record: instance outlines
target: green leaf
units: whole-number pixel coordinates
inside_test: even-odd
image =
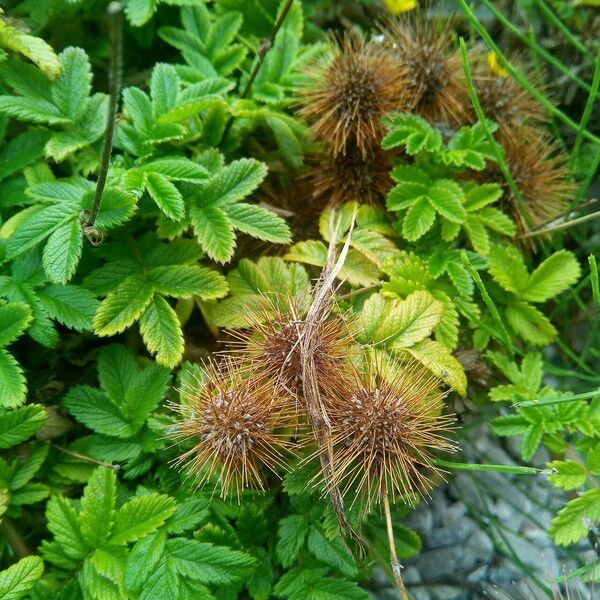
[[[94,317],[93,322],[94,331],[101,336],[114,335],[123,331],[135,322],[143,313],[151,301],[154,293],[153,286],[135,276],[131,276],[124,281],[102,301]]]
[[[189,298],[195,295],[199,296],[204,300],[209,300],[221,298],[227,294],[228,288],[225,278],[219,273],[214,270],[196,265],[172,265],[174,266],[157,267],[148,272],[148,277],[158,293],[177,298]]]
[[[69,558],[78,559],[84,558],[90,548],[82,533],[77,514],[70,500],[60,496],[52,496],[48,502],[46,510],[46,516],[48,529],[52,532],[63,553]]]
[[[92,430],[107,435],[126,439],[132,436],[135,432],[132,426],[125,418],[119,409],[99,390],[88,386],[80,385],[71,389],[64,400],[64,404],[72,415],[78,420]]]
[[[145,24],[152,16],[156,8],[158,0],[127,0],[125,9],[127,17],[133,27],[139,27]]]
[[[570,501],[563,507],[552,521],[550,531],[550,533],[558,545],[566,546],[578,542],[588,534],[590,527],[590,523],[598,523],[600,520],[600,489],[594,488],[585,492],[578,497]]]
[[[518,250],[513,246],[501,246],[497,245],[492,247],[489,256],[489,262],[488,271],[499,285],[508,291],[518,295],[526,288],[529,282],[529,275],[522,256]]]
[[[398,347],[407,347],[429,336],[435,327],[439,323],[443,313],[443,305],[428,292],[424,291],[415,291],[404,300],[385,299],[381,293],[372,295],[364,304],[356,325],[359,335],[359,340],[363,343],[375,343],[386,341]]]
[[[255,565],[255,560],[247,554],[224,547],[182,538],[176,538],[167,541],[166,547],[167,551],[172,558],[174,567],[180,575],[205,584],[229,585],[245,579]]]
[[[218,262],[224,263],[230,260],[233,255],[236,243],[233,226],[224,210],[215,206],[209,206],[199,207],[195,206],[190,208],[190,216],[194,231],[203,250],[214,260]]]
[[[495,434],[503,437],[521,435],[525,433],[529,427],[530,423],[522,416],[518,414],[513,414],[509,415],[505,415],[494,418],[491,422],[491,427]]]
[[[19,600],[25,597],[34,586],[43,573],[44,568],[42,559],[37,556],[27,556],[18,561],[7,569],[0,571],[0,598],[3,600]]]
[[[79,519],[81,526],[81,531],[89,547],[99,547],[107,541],[112,527],[115,511],[116,476],[113,470],[105,467],[98,467],[93,472],[84,490],[81,500],[81,508]]]
[[[99,230],[104,230],[112,228],[125,222],[131,217],[135,210],[137,201],[135,195],[127,191],[114,187],[107,187],[103,193],[99,212],[96,220],[95,225]],[[82,203],[82,208],[89,210],[92,206],[94,194],[91,192],[83,196]]]
[[[276,243],[285,244],[291,242],[291,232],[284,220],[271,211],[255,205],[240,203],[230,204],[225,206],[224,210],[233,226],[236,229],[259,239]]]
[[[445,179],[436,180],[429,189],[428,196],[430,202],[437,212],[446,219],[452,222],[461,223],[466,219],[466,212],[463,206],[465,198],[464,193],[459,184],[454,181]]]
[[[385,149],[395,148],[402,145],[406,146],[407,153],[413,155],[421,151],[435,152],[442,147],[442,139],[441,132],[437,129],[433,127],[424,119],[416,115],[408,113],[401,113],[399,114],[394,114],[384,117],[383,121],[385,126],[389,131],[384,137],[382,141],[382,147]]]
[[[151,354],[155,355],[158,363],[170,368],[174,367],[182,360],[184,349],[184,340],[180,322],[175,312],[164,298],[155,294],[153,298],[140,320],[140,331],[144,342]]]
[[[6,246],[7,254],[7,258],[13,258],[24,253],[45,239],[56,229],[64,223],[72,219],[74,211],[72,207],[64,204],[58,204],[50,206],[41,206],[34,212],[30,213],[25,221],[21,223],[9,238]]]
[[[40,290],[35,290],[49,317],[68,327],[78,331],[91,330],[93,316],[100,303],[91,292],[81,287],[73,285],[49,285]]]
[[[425,196],[421,197],[414,202],[407,211],[402,223],[402,233],[405,239],[409,241],[415,241],[421,237],[432,228],[435,218],[435,210]]]
[[[91,91],[91,82],[92,78],[91,67],[85,51],[80,48],[68,47],[59,56],[62,66],[61,72],[52,86],[52,99],[63,115],[76,123],[83,116],[86,106],[86,101]]]
[[[367,592],[359,588],[355,583],[340,579],[325,576],[327,569],[323,568],[308,568],[304,566],[292,568],[281,577],[275,588],[275,595],[293,600],[341,600],[368,600],[369,596]]]
[[[209,173],[207,169],[199,164],[183,157],[175,156],[157,159],[149,162],[139,167],[138,170],[145,173],[154,173],[165,176],[170,179],[193,182],[194,183],[205,180],[209,177]]]
[[[522,440],[520,449],[522,460],[529,461],[540,444],[543,434],[543,428],[541,424],[532,424],[525,433]]]
[[[74,274],[80,259],[83,245],[83,237],[80,224],[77,220],[67,222],[55,229],[48,239],[43,252],[43,264],[45,272],[48,278],[52,283],[61,284],[66,284],[71,279]]]
[[[425,339],[403,350],[410,354],[432,372],[437,377],[463,396],[466,394],[467,380],[463,369],[461,365],[445,346],[436,341]]]
[[[152,106],[153,118],[156,120],[175,106],[177,102],[180,85],[180,80],[173,66],[165,63],[156,63],[153,69],[150,84],[150,94],[152,101]]]
[[[182,196],[178,189],[163,175],[151,172],[146,175],[146,189],[157,205],[164,213],[168,217],[173,220],[180,221],[185,215],[185,204]]]
[[[575,283],[578,279],[581,271],[580,266],[574,255],[570,251],[564,250],[560,250],[542,262],[530,275],[527,284],[521,292],[520,297],[529,302],[543,302],[556,296]]]
[[[240,159],[229,164],[218,171],[201,189],[198,200],[201,207],[220,207],[240,201],[253,192],[264,179],[267,173],[267,166],[254,159]]]
[[[137,375],[139,371],[136,361],[132,354],[122,345],[113,344],[102,348],[97,361],[99,380],[102,388],[115,404],[120,404],[123,400],[130,386],[131,382]]]
[[[28,305],[19,303],[8,303],[10,304],[0,305],[0,346],[6,346],[15,340],[23,333],[30,323],[32,319],[32,315],[31,310]]]
[[[506,307],[505,314],[507,321],[513,330],[526,341],[534,345],[544,345],[550,343],[554,338],[556,334],[556,330],[549,320],[536,308],[530,304],[523,302],[514,302]]]
[[[495,183],[488,183],[471,187],[467,192],[465,198],[464,207],[467,212],[474,212],[498,200],[502,194],[502,189],[500,185]]]
[[[30,97],[3,96],[0,96],[0,112],[5,115],[22,121],[41,124],[56,125],[70,124],[70,119],[66,118],[54,104],[42,98]]]
[[[9,486],[11,490],[18,490],[26,486],[39,470],[47,457],[49,449],[49,445],[43,444],[32,447],[33,448],[29,454],[25,463],[19,463],[16,469],[10,479]]]
[[[547,468],[551,470],[552,474],[548,476],[548,480],[555,486],[564,490],[572,490],[582,486],[586,480],[586,471],[583,465],[572,460],[566,461],[555,460],[548,463]]]
[[[164,530],[160,530],[156,533],[145,537],[136,543],[132,549],[128,560],[125,577],[125,585],[128,590],[136,591],[140,589],[154,570],[160,559],[163,553],[166,540],[166,535]]]
[[[304,546],[308,532],[308,521],[304,515],[290,515],[280,520],[278,526],[276,552],[277,557],[283,567],[287,568],[293,565],[298,555]]]
[[[47,418],[47,414],[42,406],[34,404],[29,405],[9,411],[5,412],[0,411],[0,449],[8,448],[16,445],[26,440],[43,426]]]
[[[340,536],[332,540],[328,540],[320,529],[312,526],[308,535],[308,549],[318,560],[335,568],[341,573],[349,577],[355,577],[357,573],[357,568],[353,558]]]
[[[11,354],[7,350],[0,348],[0,407],[7,408],[13,408],[20,405],[25,401],[27,388],[26,387],[26,379],[20,366]]]
[[[143,496],[136,497],[125,503],[116,513],[112,536],[109,542],[118,545],[136,541],[153,532],[165,522],[175,511],[175,500],[167,495],[154,493]]]

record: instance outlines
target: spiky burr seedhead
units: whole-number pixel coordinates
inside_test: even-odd
[[[330,388],[326,395],[326,408],[331,424],[331,437],[333,445],[334,479],[346,494],[351,490],[365,499],[367,506],[380,501],[386,496],[394,498],[401,495],[410,503],[415,494],[425,495],[431,488],[437,471],[433,459],[436,451],[451,452],[456,447],[447,437],[454,418],[441,414],[445,393],[438,388],[440,383],[420,363],[402,364],[395,360],[389,360],[379,353],[368,353],[361,365],[352,370],[349,377]]]
[[[330,154],[334,157],[347,154],[350,149],[365,157],[379,146],[383,131],[381,119],[388,111],[407,109],[405,89],[406,72],[383,45],[375,41],[367,41],[362,35],[352,32],[339,39],[331,38],[331,58],[328,63],[313,65],[307,72],[307,82],[299,90],[300,107],[299,114],[308,121],[315,137],[326,145]]]
[[[203,381],[198,381],[180,391],[185,402],[174,407],[180,414],[180,419],[172,429],[171,437],[180,442],[192,442],[193,446],[173,462],[177,465],[183,467],[187,475],[194,478],[200,486],[206,483],[215,475],[223,498],[235,493],[239,501],[241,490],[247,488],[265,489],[264,474],[265,470],[276,473],[285,466],[284,453],[289,443],[286,436],[280,433],[291,424],[292,416],[282,395],[268,379],[255,377],[239,369],[235,362],[228,360],[220,368],[213,363],[206,363]]]

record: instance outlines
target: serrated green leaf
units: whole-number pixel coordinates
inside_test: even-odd
[[[209,543],[203,543],[182,538],[167,540],[166,549],[173,561],[173,566],[180,575],[205,584],[211,584],[228,585],[245,579],[255,565],[255,560],[250,556],[241,552],[233,550],[223,546],[215,546]]]
[[[402,224],[402,233],[405,239],[409,241],[415,241],[421,237],[432,228],[435,218],[435,210],[426,197],[421,197],[413,203],[405,214]]]
[[[172,266],[157,267],[149,271],[148,277],[158,293],[177,298],[189,298],[194,295],[200,296],[204,300],[218,299],[226,295],[228,288],[225,278],[214,270],[196,265],[176,265]]]
[[[218,171],[201,189],[198,200],[200,206],[222,207],[227,204],[231,204],[242,200],[258,187],[267,174],[267,166],[254,159],[240,159],[229,164]]]
[[[180,81],[176,72],[172,65],[162,63],[158,63],[153,67],[150,83],[150,93],[152,105],[153,118],[156,120],[175,106],[179,95]]]
[[[74,274],[80,259],[83,245],[83,236],[79,222],[76,219],[63,224],[54,230],[48,239],[43,252],[43,263],[44,269],[48,278],[52,283],[61,284],[65,284],[71,279]]]
[[[518,295],[527,287],[529,280],[529,275],[522,256],[516,248],[512,246],[499,246],[497,245],[492,247],[489,257],[489,265],[488,270],[497,283],[505,289]]]
[[[323,533],[319,528],[312,526],[308,535],[308,548],[313,555],[321,562],[329,565],[333,567],[343,574],[349,577],[355,577],[357,573],[357,568],[354,560],[341,538],[337,537],[332,540],[327,539]]]
[[[5,305],[0,305],[0,346],[6,346],[18,338],[25,330],[32,320],[32,314],[29,305],[13,302]]]
[[[137,541],[153,532],[165,522],[175,511],[175,499],[163,494],[151,493],[144,496],[136,497],[128,501],[117,511],[110,543],[117,545]]]
[[[125,576],[125,585],[128,590],[134,591],[138,591],[144,584],[157,565],[163,553],[166,540],[165,530],[161,530],[156,533],[148,536],[135,543],[132,549],[128,561]]]
[[[291,242],[291,233],[289,228],[283,219],[271,211],[258,206],[243,203],[227,204],[223,209],[235,229],[241,231],[259,239],[276,243],[285,244]]]
[[[153,298],[140,320],[140,331],[145,344],[151,354],[155,355],[158,363],[170,368],[174,367],[182,360],[184,349],[184,340],[180,322],[175,312],[165,299],[155,294]]]
[[[106,542],[111,532],[115,511],[116,477],[112,469],[104,467],[98,467],[93,472],[84,490],[81,500],[81,508],[79,518],[82,534],[90,547],[99,547]]]
[[[572,490],[582,486],[586,480],[586,471],[583,465],[577,462],[571,460],[565,461],[556,460],[548,463],[547,468],[551,470],[552,474],[548,476],[548,480],[556,487],[566,490]]]
[[[550,533],[558,545],[567,546],[577,542],[588,534],[590,523],[597,523],[600,519],[600,489],[594,488],[585,492],[578,497],[570,501],[563,507],[552,521],[550,529]]]
[[[26,387],[26,380],[22,370],[19,364],[7,350],[0,348],[0,407],[5,408],[13,408],[19,406],[25,401],[27,388]]]
[[[9,486],[11,490],[18,490],[26,485],[35,475],[39,470],[47,457],[49,449],[49,445],[43,444],[34,447],[29,454],[25,463],[19,463],[16,469],[10,479]]]
[[[8,448],[16,445],[26,440],[43,426],[47,418],[47,414],[42,406],[34,404],[29,405],[9,411],[0,411],[0,448]]]
[[[194,231],[203,250],[214,260],[218,262],[224,263],[230,260],[233,254],[236,243],[233,226],[230,220],[224,210],[215,206],[206,206],[202,207],[194,206],[190,208],[190,217]]]
[[[94,331],[101,336],[107,336],[122,332],[136,321],[143,313],[151,301],[154,293],[153,286],[138,278],[134,276],[128,278],[104,299],[97,310],[93,320]]]
[[[465,197],[461,187],[455,182],[451,180],[441,179],[434,182],[429,189],[428,194],[429,201],[438,213],[446,219],[452,222],[459,223],[463,223],[466,217],[466,212],[463,206]]]
[[[291,515],[280,519],[278,526],[276,552],[277,557],[283,567],[287,568],[293,565],[299,553],[305,544],[308,532],[308,521],[306,517],[302,515]]]
[[[532,424],[525,432],[521,443],[520,450],[522,459],[526,461],[530,460],[538,447],[541,441],[544,432],[541,424]]]
[[[180,221],[185,215],[185,204],[182,196],[178,189],[164,176],[153,172],[149,172],[146,177],[146,189],[159,208],[163,211],[166,216],[173,220]]]
[[[72,388],[64,399],[64,403],[70,413],[78,420],[94,431],[108,435],[127,439],[131,437],[135,432],[132,426],[117,407],[99,390],[88,386],[81,385]]]
[[[498,200],[502,194],[502,188],[497,184],[493,183],[481,184],[483,185],[474,186],[466,193],[464,207],[467,212],[474,212]]]
[[[100,230],[106,230],[126,222],[132,216],[135,211],[137,202],[136,196],[127,191],[113,187],[107,187],[103,193],[99,211],[94,225]],[[91,209],[93,201],[94,194],[91,192],[84,195],[82,201],[82,208],[87,210]]]
[[[534,345],[544,345],[550,343],[554,338],[557,332],[552,324],[545,315],[532,305],[525,302],[513,302],[506,307],[505,314],[507,320],[511,328],[526,341]]]
[[[92,318],[100,303],[91,292],[81,287],[73,285],[49,285],[36,292],[49,317],[70,328],[80,331],[92,330]]]
[[[52,99],[63,115],[76,123],[83,116],[86,106],[86,100],[90,94],[92,76],[90,63],[84,50],[80,48],[68,47],[59,56],[62,68],[60,73],[52,87]]]
[[[573,284],[578,280],[581,271],[580,266],[575,257],[570,251],[564,250],[560,250],[542,262],[530,275],[527,284],[520,293],[520,297],[529,302],[543,302],[556,296]]]
[[[90,548],[82,533],[77,514],[70,500],[60,496],[52,496],[48,502],[46,510],[46,516],[48,527],[64,554],[70,558],[77,559],[82,559]]]
[[[44,568],[42,559],[37,556],[28,556],[23,558],[8,568],[0,572],[0,597],[3,600],[19,600],[25,597],[34,586],[43,573]]]
[[[410,354],[432,372],[437,377],[463,396],[466,394],[467,381],[464,370],[460,364],[447,348],[438,342],[429,339],[425,339],[404,350]]]

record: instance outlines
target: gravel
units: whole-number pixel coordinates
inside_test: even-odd
[[[403,563],[405,584],[413,600],[479,600],[490,598],[500,600],[526,600],[549,599],[548,592],[557,588],[557,584],[547,583],[551,579],[569,573],[594,557],[594,552],[589,543],[584,542],[568,553],[554,545],[546,532],[554,513],[566,502],[563,494],[549,485],[544,476],[520,476],[496,473],[463,473],[455,475],[446,485],[435,490],[428,502],[424,502],[404,519],[404,524],[418,532],[424,542],[421,553]],[[489,433],[485,425],[471,431],[470,436],[476,443],[463,449],[464,462],[508,464],[518,464],[518,444],[511,439],[504,447],[501,440]],[[379,582],[380,589],[371,596],[378,600],[397,600],[400,596],[390,583],[382,586],[385,576],[381,573],[373,580]],[[593,593],[581,583],[570,582],[568,599],[593,599]],[[543,451],[537,453],[533,461],[538,466],[544,466],[548,458]]]

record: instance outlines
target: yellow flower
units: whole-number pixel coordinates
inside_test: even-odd
[[[501,65],[495,53],[489,52],[487,55],[488,64],[493,73],[501,77],[507,77],[508,73]]]
[[[385,3],[388,9],[392,14],[397,15],[415,9],[417,6],[417,0],[384,0]]]

